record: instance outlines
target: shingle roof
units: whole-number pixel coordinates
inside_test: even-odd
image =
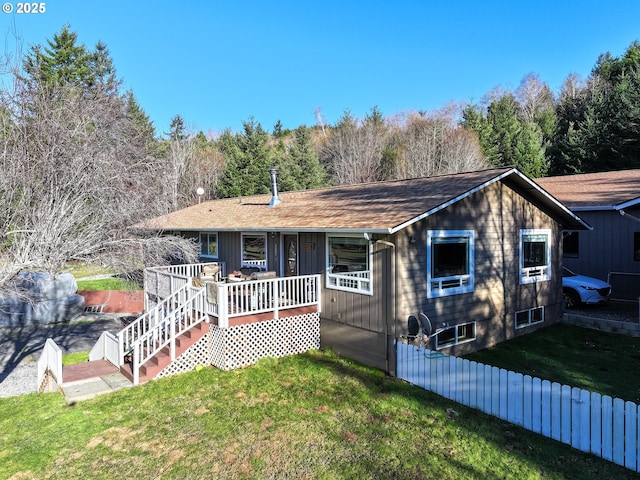
[[[581,209],[615,208],[629,203],[640,202],[640,169],[626,170],[596,173],[540,178],[535,181],[556,198],[570,208]]]
[[[254,230],[271,231],[342,231],[391,233],[444,207],[491,183],[513,177],[511,186],[532,193],[541,202],[547,202],[548,206],[559,219],[570,223],[576,228],[586,228],[584,224],[565,208],[547,196],[533,183],[513,168],[501,168],[488,170],[398,181],[389,181],[293,192],[279,193],[282,203],[276,206],[269,206],[271,194],[208,201],[138,224],[138,228],[159,230],[234,231]]]

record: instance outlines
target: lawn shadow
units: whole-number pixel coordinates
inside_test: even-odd
[[[75,319],[73,323],[65,322],[47,325],[33,325],[13,327],[0,327],[0,385],[22,361],[37,361],[45,343],[48,338],[52,338],[64,354],[90,350],[105,330],[116,334],[121,328],[123,324],[120,318],[116,316],[97,314],[86,314]]]

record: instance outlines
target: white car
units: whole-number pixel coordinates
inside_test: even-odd
[[[601,280],[595,278],[576,274],[563,266],[563,277],[562,279],[563,293],[565,300],[565,304],[567,308],[575,308],[582,303],[587,304],[599,304],[608,302],[611,294],[611,285]]]

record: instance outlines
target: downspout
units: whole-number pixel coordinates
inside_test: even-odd
[[[397,272],[396,263],[397,250],[394,246],[391,258],[391,263],[392,275],[390,276],[392,284],[390,287],[393,297],[393,301],[391,303],[391,314],[392,324],[390,345],[392,354],[392,365],[388,366],[388,371],[390,375],[394,377],[397,376],[397,365],[396,344],[397,340],[396,335],[396,327],[397,317],[396,319],[398,298],[397,289]]]
[[[396,357],[395,353],[396,343],[396,329],[397,295],[397,291],[396,250],[394,243],[383,240],[377,240],[376,244],[384,245],[393,249],[390,259],[390,263],[391,275],[389,275],[390,283],[389,287],[392,297],[390,304],[390,318],[385,323],[386,360],[386,370],[388,374],[395,377],[397,373],[396,370]]]

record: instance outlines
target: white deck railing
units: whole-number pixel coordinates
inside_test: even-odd
[[[369,292],[371,289],[371,271],[357,271],[355,272],[336,272],[328,274],[328,284],[332,286],[338,287],[356,292]]]
[[[279,318],[279,311],[307,306],[316,306],[320,309],[320,275],[310,275],[252,280],[222,282],[225,269],[224,261],[204,264],[182,265],[149,268],[145,270],[145,298],[154,296],[160,304],[177,291],[191,285],[206,265],[222,265],[219,281],[206,281],[203,288],[206,292],[205,312],[217,319],[219,328],[228,328],[230,318],[272,312],[274,318]],[[360,277],[359,281],[368,282],[367,272],[361,272],[356,277]],[[154,310],[146,305],[149,311]]]
[[[154,306],[120,331],[115,342],[111,342],[105,337],[95,348],[101,350],[95,354],[105,359],[113,343],[117,343],[116,365],[124,366],[126,356],[131,354],[133,384],[139,383],[140,367],[162,349],[169,346],[171,361],[175,359],[175,341],[178,336],[195,325],[211,317],[216,317],[219,328],[228,328],[231,318],[264,313],[272,313],[274,319],[278,319],[282,310],[315,305],[320,311],[320,275],[312,275],[232,282],[206,281],[204,287],[194,285],[194,281],[206,265],[215,265],[215,263],[154,268],[145,270],[145,296],[154,296]]]
[[[140,367],[165,347],[169,346],[171,362],[176,359],[176,338],[197,324],[207,319],[205,300],[205,290],[187,285],[168,299],[167,306],[173,307],[164,311],[160,308],[159,312],[163,313],[163,318],[159,321],[154,320],[147,323],[147,330],[136,338],[131,347],[133,379],[134,386],[138,384]],[[179,300],[174,305],[173,300]],[[163,300],[162,305],[166,304]]]
[[[119,354],[118,365],[124,365],[124,357],[132,351],[135,343],[157,325],[162,324],[170,313],[178,308],[185,303],[192,288],[190,285],[186,284],[173,292],[149,310],[118,332]]]
[[[219,271],[215,276],[214,281],[220,281],[226,274],[226,262],[210,262],[206,263],[175,265],[146,268],[144,272],[145,306],[145,310],[152,308],[148,303],[148,295],[150,294],[162,299],[167,297],[180,288],[193,282],[193,280],[198,278],[205,268],[209,266],[217,266],[221,267]]]
[[[279,312],[284,310],[307,306],[316,306],[320,309],[320,275],[307,275],[303,276],[287,277],[259,280],[254,280],[226,283],[208,283],[206,287],[207,293],[207,312],[211,315],[218,318],[218,327],[223,328],[228,328],[230,318],[272,312],[274,320],[279,318]]]

